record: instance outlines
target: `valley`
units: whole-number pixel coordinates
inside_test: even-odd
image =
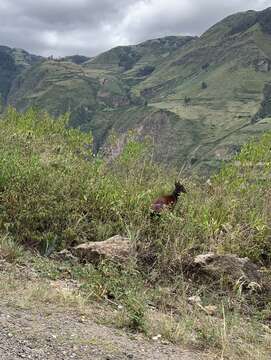
[[[188,171],[205,174],[217,169],[224,162],[229,160],[239,151],[242,144],[271,128],[270,90],[271,76],[271,33],[270,29],[271,7],[261,12],[249,11],[232,15],[220,21],[199,37],[185,36],[171,36],[147,41],[138,45],[118,47],[92,58],[77,55],[58,59],[37,57],[21,50],[2,47],[0,52],[1,96],[2,112],[9,104],[21,111],[33,106],[47,111],[55,117],[66,112],[70,112],[70,126],[78,127],[84,131],[92,131],[94,138],[94,149],[96,153],[109,145],[110,135],[117,134],[120,138],[120,142],[124,143],[129,131],[133,131],[139,139],[150,138],[154,145],[154,159],[165,164],[172,164],[177,167],[185,166]]]

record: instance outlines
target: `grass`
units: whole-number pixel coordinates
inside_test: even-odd
[[[22,267],[30,267],[39,277],[27,284],[23,282],[17,290],[18,279],[12,275],[2,274],[1,290],[20,297],[22,307],[39,301],[43,303],[49,302],[83,308],[94,302],[109,306],[111,310],[101,321],[144,333],[150,337],[161,335],[163,339],[179,344],[207,349],[224,359],[249,358],[248,350],[254,345],[253,355],[255,359],[267,359],[270,351],[270,300],[265,293],[257,294],[241,291],[237,284],[219,279],[215,282],[208,282],[204,279],[195,277],[191,268],[191,259],[198,254],[211,251],[221,254],[233,253],[242,257],[246,256],[265,269],[268,277],[271,260],[270,235],[270,133],[265,134],[259,142],[252,142],[243,147],[240,154],[207,184],[201,183],[194,178],[181,178],[188,190],[187,195],[182,197],[173,212],[163,214],[159,221],[153,222],[149,216],[149,206],[153,198],[161,193],[170,191],[177,176],[176,170],[163,168],[152,162],[152,148],[150,143],[139,143],[132,134],[119,157],[109,162],[92,155],[92,135],[65,127],[68,119],[63,117],[55,121],[46,114],[32,110],[21,115],[11,108],[1,121],[0,138],[0,228],[2,236],[0,246],[1,257]],[[138,253],[124,266],[103,262],[97,268],[91,264],[85,265],[54,261],[49,257],[57,251],[85,241],[100,241],[117,234],[128,236]],[[202,307],[191,304],[189,300],[190,296],[200,296]],[[214,315],[209,315],[204,310],[208,306],[215,307]],[[79,285],[70,291],[66,289],[70,281]],[[46,257],[38,256],[38,251]],[[32,250],[30,255],[25,249]]]
[[[6,234],[1,237],[0,242],[0,256],[10,262],[12,262],[16,260],[23,255],[23,247],[14,240],[10,235]]]
[[[51,306],[78,313],[82,319],[90,317],[99,323],[125,329],[129,331],[143,331],[150,339],[158,336],[161,340],[205,352],[207,359],[221,358],[226,359],[268,359],[270,354],[271,338],[270,328],[259,312],[246,316],[240,312],[237,305],[230,304],[230,298],[213,295],[205,296],[203,305],[215,304],[217,308],[213,316],[208,315],[198,307],[188,302],[188,291],[191,291],[191,283],[175,279],[175,290],[172,283],[167,288],[149,283],[140,272],[135,273],[132,269],[120,269],[105,263],[98,268],[94,268],[91,264],[86,266],[80,265],[75,266],[67,262],[59,262],[25,253],[12,267],[1,273],[0,280],[0,292],[4,295],[3,299],[9,299],[9,306],[14,306],[19,309],[34,309],[45,306],[50,312]],[[78,285],[73,289],[67,291],[67,286],[71,281]],[[24,268],[26,272],[14,272],[17,265]],[[35,276],[26,275],[30,269]],[[180,288],[176,288],[178,283]]]

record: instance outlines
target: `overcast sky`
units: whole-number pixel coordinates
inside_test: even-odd
[[[228,15],[236,12],[251,9],[259,10],[271,6],[271,0],[139,0],[0,0],[1,23],[0,28],[0,44],[12,47],[19,47],[36,54],[60,56],[75,54],[80,54],[91,56],[118,45],[134,44],[144,40],[169,35],[199,35],[216,22]]]

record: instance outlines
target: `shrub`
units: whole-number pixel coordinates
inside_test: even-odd
[[[148,75],[152,74],[155,69],[155,66],[149,65],[147,65],[141,68],[137,71],[137,76],[142,77],[148,76]]]
[[[187,105],[191,103],[191,98],[187,96],[185,96],[184,100],[184,104]]]
[[[203,90],[207,88],[208,87],[207,83],[203,81],[201,84],[201,89],[203,89]]]
[[[69,246],[75,243],[90,240],[102,240],[106,237],[116,234],[126,232],[131,225],[140,223],[139,217],[145,212],[151,197],[149,190],[152,179],[159,174],[159,168],[147,161],[148,151],[144,146],[131,139],[126,146],[121,156],[115,162],[113,167],[98,157],[93,157],[91,147],[92,139],[90,134],[83,133],[78,130],[65,128],[69,118],[64,116],[56,120],[52,119],[46,114],[32,109],[23,114],[19,114],[14,109],[10,109],[2,120],[0,132],[0,195],[1,199],[0,216],[0,226],[3,230],[9,223],[9,231],[19,243],[38,248],[45,254],[49,254],[55,249]]]

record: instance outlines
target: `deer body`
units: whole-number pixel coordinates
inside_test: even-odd
[[[159,214],[165,210],[167,209],[172,210],[176,204],[181,193],[186,193],[186,190],[183,185],[182,185],[178,182],[176,182],[174,191],[169,195],[164,195],[158,198],[152,203],[151,208],[151,213],[154,214]]]

